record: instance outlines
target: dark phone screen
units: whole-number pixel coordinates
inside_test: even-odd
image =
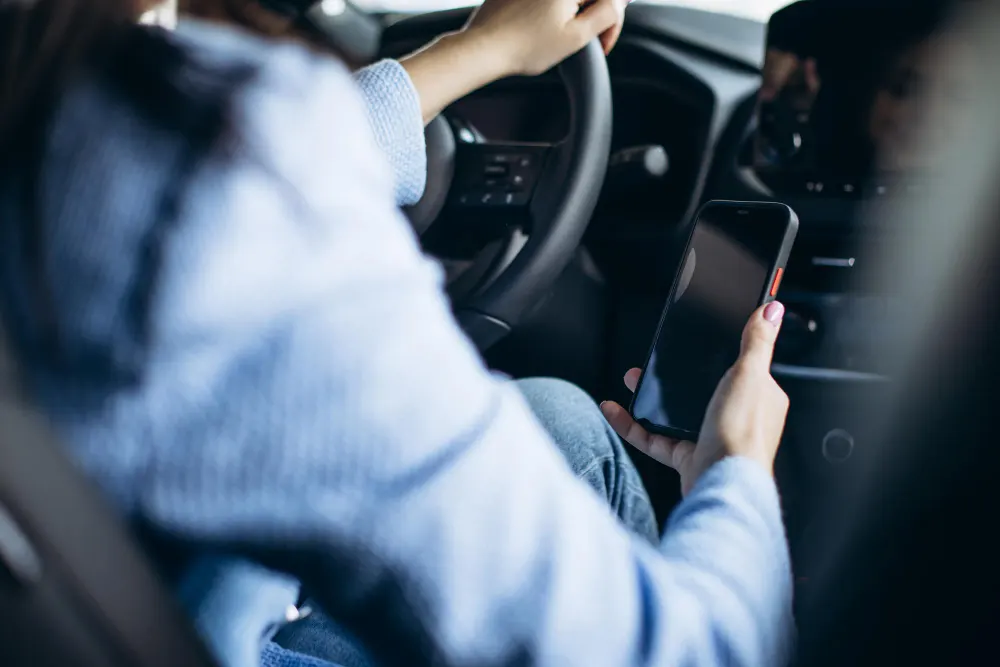
[[[722,377],[738,356],[743,328],[770,288],[769,281],[778,258],[789,222],[788,210],[781,207],[760,207],[711,206],[706,208],[696,222],[691,241],[674,294],[664,313],[658,336],[633,405],[633,416],[655,426],[698,432],[711,398]]]

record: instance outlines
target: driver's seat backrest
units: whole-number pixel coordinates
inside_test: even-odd
[[[5,667],[178,667],[209,667],[215,664],[176,602],[96,489],[75,469],[40,416],[22,398],[14,371],[14,365],[0,334],[0,663]]]

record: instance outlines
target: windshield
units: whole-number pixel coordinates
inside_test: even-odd
[[[775,11],[789,4],[792,0],[639,0],[646,3],[693,7],[721,13],[748,17],[766,21]],[[357,6],[372,11],[389,11],[415,13],[470,6],[478,3],[473,0],[354,0]]]

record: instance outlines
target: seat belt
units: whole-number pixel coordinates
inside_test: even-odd
[[[167,591],[125,527],[100,494],[72,464],[41,417],[26,403],[18,381],[17,369],[0,329],[0,653],[4,667],[177,667],[215,667],[213,660],[171,594]]]

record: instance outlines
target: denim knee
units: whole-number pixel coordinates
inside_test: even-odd
[[[526,399],[535,415],[562,451],[575,472],[579,474],[599,461],[616,458],[615,446],[617,440],[593,399],[579,387],[566,381],[552,378],[533,378],[517,381],[517,386]]]
[[[608,424],[593,399],[578,387],[565,381],[554,379],[526,379],[516,383],[538,419],[548,432],[576,475],[601,495],[626,527],[636,534],[652,542],[657,541],[659,531],[650,500],[636,468],[621,441]]]
[[[287,575],[270,571],[252,562],[223,556],[204,556],[189,565],[180,580],[177,592],[179,599],[190,615],[203,638],[221,665],[235,667],[241,665],[258,664],[262,649],[271,635],[285,622],[288,608],[296,603],[299,595],[299,583]]]

